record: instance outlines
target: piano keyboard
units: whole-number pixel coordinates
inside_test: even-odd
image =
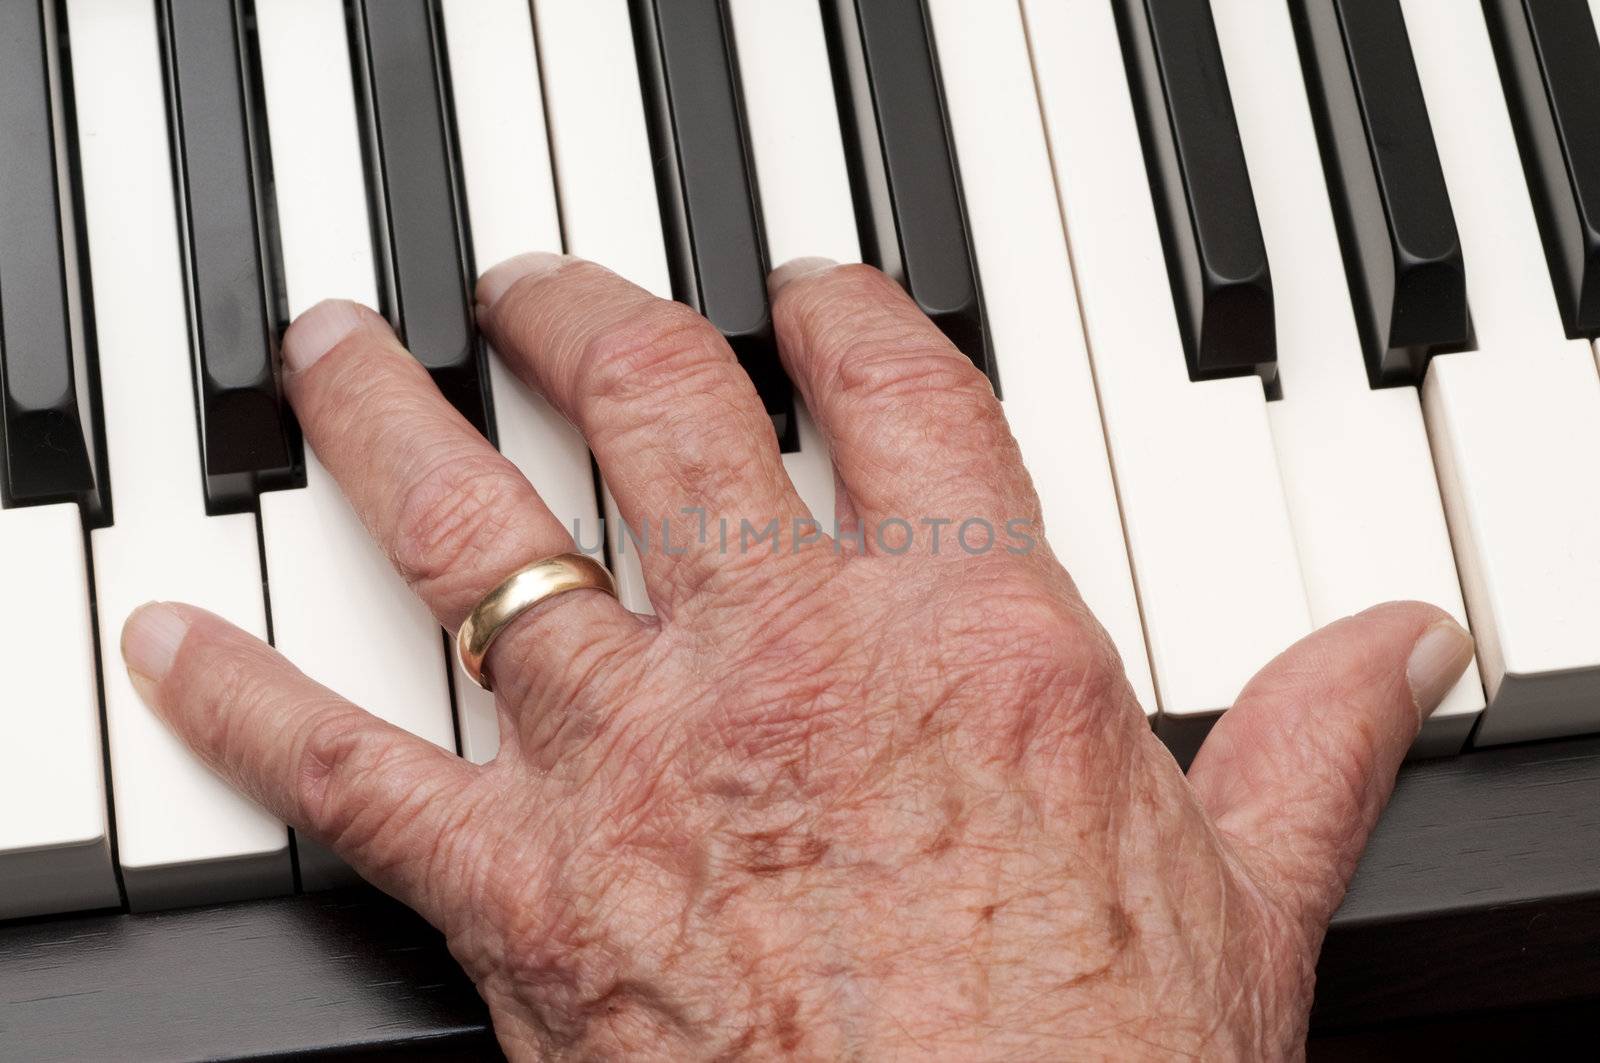
[[[1418,739],[1421,755],[1600,729],[1600,290],[1600,4],[1378,0],[91,0],[15,0],[0,6],[0,321],[4,397],[0,589],[0,918],[122,905],[141,910],[321,888],[351,872],[215,779],[145,710],[116,655],[123,618],[146,599],[191,600],[267,637],[314,677],[416,734],[482,763],[498,748],[493,701],[453,677],[442,634],[380,556],[296,429],[278,390],[277,342],[286,321],[325,297],[352,297],[382,309],[454,404],[497,443],[587,546],[616,510],[578,434],[488,353],[474,330],[470,283],[480,269],[524,250],[566,250],[697,308],[720,328],[759,387],[797,487],[825,527],[834,513],[834,476],[815,426],[780,370],[764,284],[771,265],[810,254],[883,267],[993,380],[1036,482],[1052,544],[1117,645],[1153,726],[1183,758],[1257,667],[1312,628],[1387,598],[1425,598],[1471,624],[1481,655]],[[650,608],[627,537],[611,562],[630,608]]]

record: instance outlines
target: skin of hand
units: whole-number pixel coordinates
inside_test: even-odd
[[[868,534],[796,542],[806,511],[785,473],[769,418],[726,344],[702,318],[578,259],[528,254],[491,270],[478,286],[480,324],[500,357],[583,432],[626,520],[635,527],[700,506],[714,519],[782,524],[779,549],[721,550],[715,537],[642,552],[654,617],[636,616],[602,593],[578,591],[541,603],[512,625],[490,653],[503,745],[491,763],[473,766],[350,705],[231,624],[189,605],[148,604],[130,618],[122,645],[131,676],[148,703],[218,773],[436,924],[488,1003],[502,1047],[513,1058],[1285,1058],[1302,1054],[1319,944],[1409,743],[1472,657],[1470,636],[1435,607],[1385,604],[1321,629],[1265,666],[1218,723],[1186,776],[1151,731],[1112,645],[1048,546],[977,553],[933,545],[923,517],[1041,525],[1035,492],[990,385],[887,278],[867,268],[803,260],[774,274],[774,317],[785,366],[832,450],[843,522]],[[285,336],[285,386],[309,440],[393,564],[448,630],[516,567],[574,546],[526,480],[457,415],[375,312],[332,301],[305,313]],[[896,518],[910,522],[912,538],[873,535]]]

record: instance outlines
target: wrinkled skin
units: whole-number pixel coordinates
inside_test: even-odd
[[[145,606],[124,635],[130,673],[152,706],[220,773],[438,925],[489,1005],[503,1049],[518,1058],[1283,1058],[1301,1053],[1320,938],[1412,736],[1471,656],[1468,636],[1436,609],[1415,603],[1381,606],[1323,629],[1267,666],[1214,731],[1187,778],[1152,733],[1114,649],[1049,547],[969,555],[921,529],[902,554],[844,537],[730,554],[696,546],[643,558],[655,617],[636,617],[602,594],[582,591],[540,604],[505,632],[488,659],[499,697],[502,750],[488,765],[468,765],[340,700],[245,634],[192,606]],[[583,262],[527,257],[490,272],[479,288],[481,324],[510,365],[584,433],[626,516],[636,522],[697,505],[734,519],[803,516],[756,395],[724,344],[702,320]],[[297,321],[285,342],[289,392],[312,444],[396,566],[448,629],[518,564],[572,547],[533,489],[453,413],[375,314],[326,303]],[[803,262],[774,279],[783,358],[835,454],[844,522],[870,527],[889,516],[1040,522],[1031,482],[988,383],[878,273]]]

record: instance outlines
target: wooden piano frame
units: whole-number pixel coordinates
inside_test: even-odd
[[[436,933],[410,911],[365,888],[171,912],[51,917],[0,924],[0,1057],[36,1060],[106,1058],[269,1058],[313,1052],[334,1056],[453,1058],[495,1054],[485,1008]],[[1600,736],[1493,749],[1408,765],[1329,935],[1320,965],[1313,1030],[1328,1033],[1390,1022],[1490,1012],[1600,997]]]

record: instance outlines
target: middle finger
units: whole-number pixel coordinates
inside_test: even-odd
[[[667,617],[702,591],[719,592],[759,567],[771,576],[789,569],[779,558],[794,559],[797,524],[811,518],[783,467],[775,432],[756,390],[725,341],[705,319],[682,304],[659,299],[600,266],[576,259],[541,254],[519,256],[488,271],[478,285],[480,323],[507,364],[583,431],[628,528],[606,530],[613,543],[619,534],[637,533],[647,589],[657,611]],[[741,600],[718,592],[709,600]]]

